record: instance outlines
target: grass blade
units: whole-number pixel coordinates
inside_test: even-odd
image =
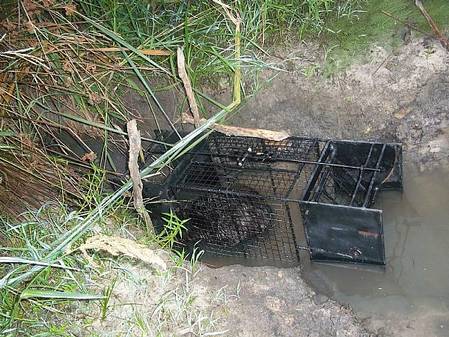
[[[35,298],[44,299],[52,299],[73,300],[100,300],[105,297],[102,295],[94,295],[76,292],[69,292],[53,291],[34,289],[25,289],[20,296],[21,299],[32,299],[30,298],[37,299]]]
[[[0,264],[4,263],[4,264],[8,263],[9,264],[21,264],[36,265],[40,266],[57,268],[76,271],[80,271],[80,269],[76,268],[69,267],[57,264],[54,264],[46,262],[33,260],[25,259],[18,257],[0,257]]]

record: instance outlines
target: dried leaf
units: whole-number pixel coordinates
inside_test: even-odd
[[[81,159],[84,162],[88,162],[90,163],[94,161],[97,157],[97,156],[92,150],[91,152],[87,153],[84,154]]]
[[[71,3],[67,4],[67,5],[63,7],[67,16],[71,16],[75,14],[76,10],[76,5],[72,3]]]
[[[152,266],[162,270],[166,270],[167,266],[165,262],[154,250],[147,247],[132,240],[115,236],[97,235],[88,239],[84,244],[79,247],[79,249],[89,260],[93,261],[87,254],[87,250],[103,251],[113,256],[118,256],[122,255],[139,260]]]
[[[32,21],[27,21],[25,24],[26,30],[31,34],[33,34],[35,31],[35,27]]]
[[[88,104],[94,106],[92,105],[96,105],[102,103],[103,100],[101,96],[93,92],[89,94],[89,97]]]

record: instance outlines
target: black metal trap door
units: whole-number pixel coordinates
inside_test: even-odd
[[[382,220],[382,211],[374,209],[358,208],[335,205],[315,203],[303,203],[301,207],[304,221],[305,233],[310,253],[310,257],[312,261],[323,262],[339,262],[384,265],[385,261],[384,238]]]

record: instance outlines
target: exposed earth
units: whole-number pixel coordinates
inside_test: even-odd
[[[388,51],[380,46],[373,46],[364,61],[352,66],[344,72],[327,79],[319,74],[320,60],[318,51],[304,45],[282,56],[291,61],[285,62],[287,71],[276,76],[269,85],[246,104],[229,124],[289,131],[291,135],[304,135],[323,138],[356,139],[376,139],[402,142],[404,146],[404,159],[408,168],[423,171],[436,167],[449,167],[449,53],[436,42],[421,38],[413,40],[394,51]],[[361,324],[378,336],[447,336],[449,332],[447,309],[434,307],[431,311],[427,307],[413,311],[408,317],[402,313],[387,318],[365,317]],[[340,335],[363,336],[361,330],[339,329],[337,324],[336,329]],[[293,331],[310,331],[298,315],[296,321],[298,325]],[[279,301],[283,303],[284,294],[281,286],[278,293]],[[322,330],[316,336],[332,336],[328,331]],[[334,314],[341,315],[341,309],[328,307]],[[304,70],[312,67],[318,71],[312,75]],[[309,279],[310,285],[315,285],[317,280]],[[328,324],[330,329],[335,321],[330,319]],[[267,72],[266,79],[273,74]],[[276,291],[272,289],[265,294]]]
[[[395,49],[374,45],[363,58],[344,71],[327,77],[321,74],[326,64],[323,51],[312,43],[301,43],[295,48],[274,52],[277,56],[265,61],[275,66],[276,70],[264,70],[258,76],[257,83],[251,79],[251,75],[246,76],[246,87],[263,87],[255,95],[242,104],[240,110],[225,123],[244,127],[286,131],[292,135],[324,138],[397,141],[403,143],[407,160],[413,161],[422,171],[428,167],[448,164],[449,148],[449,54],[437,41],[426,38],[417,38]],[[152,136],[156,126],[153,115],[148,108],[148,101],[133,91],[125,93],[124,101],[131,111],[141,116],[141,133]],[[188,111],[182,94],[175,89],[158,92],[157,96],[172,120],[182,111]],[[221,81],[217,86],[203,88],[207,94],[223,104],[229,104],[231,98],[228,81]],[[158,124],[163,128],[170,128],[165,120],[159,117]],[[219,108],[210,106],[211,114]],[[127,163],[123,158],[117,158],[117,162]]]
[[[365,330],[357,320],[350,309],[340,305],[326,296],[315,292],[300,278],[300,270],[296,268],[279,269],[272,267],[245,267],[236,265],[213,269],[205,269],[201,274],[200,284],[210,291],[215,291],[226,286],[227,292],[231,289],[238,289],[237,295],[227,304],[228,309],[225,318],[222,322],[222,329],[226,330],[225,336],[240,337],[271,336],[276,337],[316,337],[320,336],[339,337],[367,337],[375,335]]]

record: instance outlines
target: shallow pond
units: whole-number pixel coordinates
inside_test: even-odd
[[[426,332],[433,336],[449,336],[449,171],[441,169],[423,173],[415,173],[412,168],[407,168],[404,184],[404,191],[402,195],[397,192],[382,192],[375,207],[383,210],[387,264],[385,268],[366,268],[342,265],[328,265],[303,262],[303,276],[316,290],[352,307],[359,317],[381,322],[392,321],[408,321],[400,335],[413,336]]]

